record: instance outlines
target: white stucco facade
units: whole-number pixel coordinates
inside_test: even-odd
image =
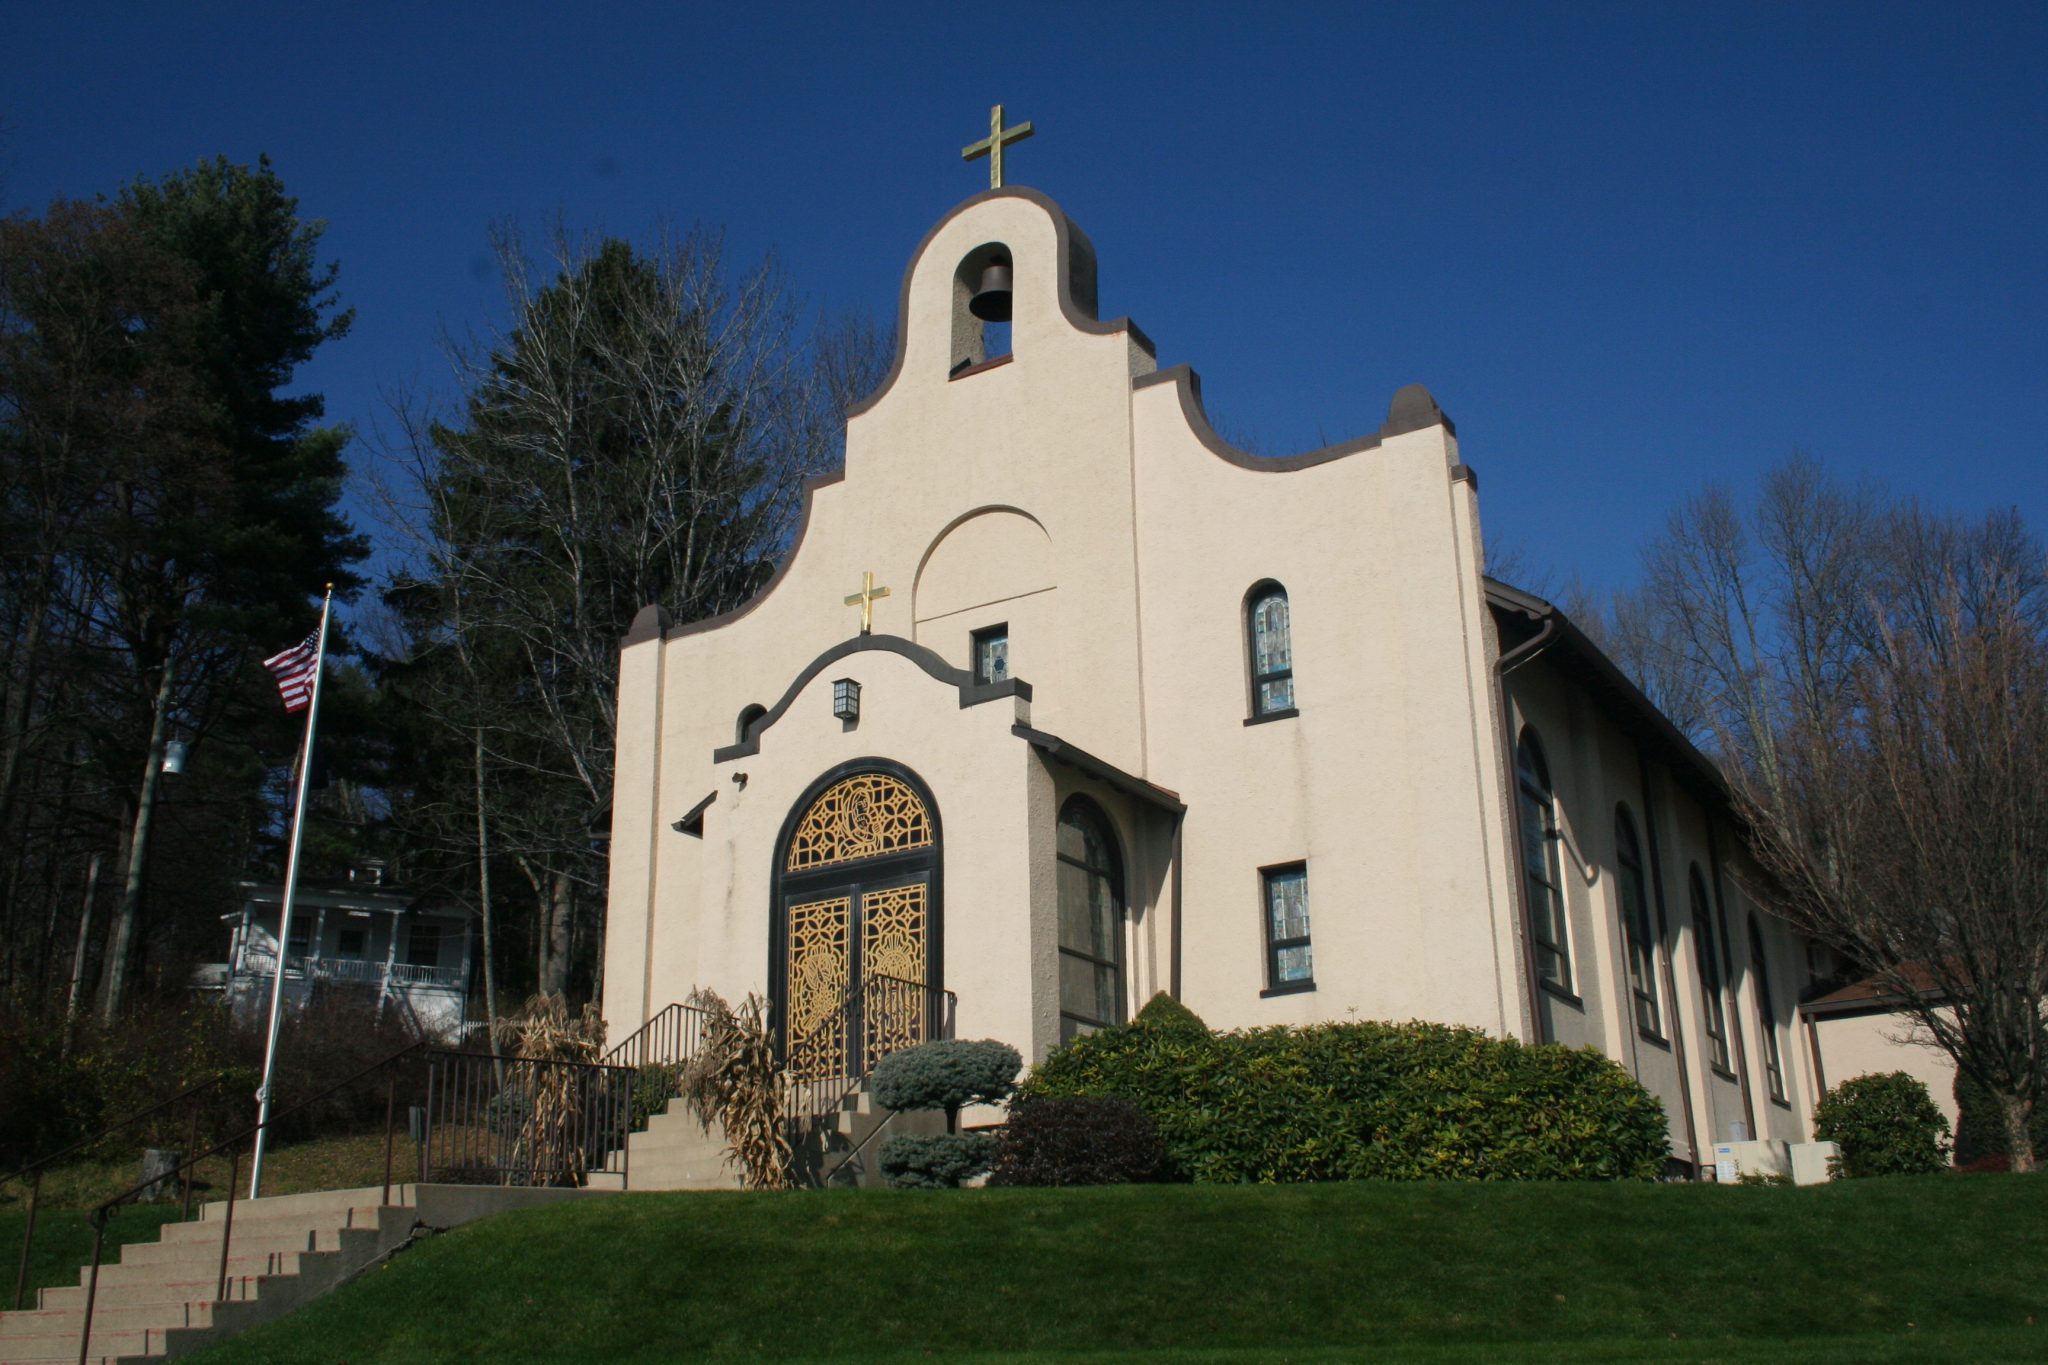
[[[1514,1037],[1600,1047],[1665,1099],[1680,1161],[1741,1133],[1804,1140],[1814,1097],[1813,1067],[1793,1036],[1801,959],[1789,930],[1741,897],[1736,840],[1708,766],[1553,608],[1483,577],[1478,486],[1449,421],[1419,386],[1399,390],[1379,433],[1277,461],[1234,452],[1209,429],[1191,370],[1158,370],[1151,344],[1129,321],[1096,319],[1094,250],[1056,205],[1029,190],[1000,189],[966,201],[918,246],[904,283],[898,359],[883,387],[849,418],[844,473],[814,486],[793,552],[761,595],[725,617],[673,627],[651,607],[623,645],[603,1007],[616,1038],[698,985],[784,1004],[791,967],[788,840],[811,800],[850,774],[896,773],[930,804],[929,892],[928,981],[956,994],[958,1036],[1003,1038],[1036,1059],[1062,1037],[1062,889],[1084,884],[1059,852],[1060,813],[1084,795],[1107,823],[1121,873],[1113,1011],[1126,1016],[1157,991],[1171,991],[1217,1028],[1355,1018],[1440,1020]],[[1573,973],[1566,990],[1533,966],[1515,744],[1535,733],[1550,766]],[[1658,1027],[1640,1026],[1616,886],[1616,809],[1640,832]],[[1246,606],[1263,584],[1286,592],[1294,704],[1258,715]],[[1277,979],[1265,877],[1290,867],[1306,875],[1313,971],[1307,981]],[[1010,354],[989,359],[966,303],[982,266],[998,251],[1014,266]],[[974,633],[1005,627],[1008,679],[975,676]],[[834,683],[859,684],[858,721],[833,715]],[[846,596],[875,583],[870,634]],[[1707,927],[1695,923],[1694,877],[1706,888]]]

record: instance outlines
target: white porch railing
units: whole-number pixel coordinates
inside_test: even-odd
[[[463,983],[461,970],[455,967],[421,966],[401,962],[389,964],[363,959],[337,958],[310,959],[299,955],[288,955],[285,970],[287,979],[306,976],[310,967],[313,980],[381,987],[387,980],[395,986],[459,989]],[[273,953],[253,949],[244,954],[238,976],[269,977],[276,972],[276,959]]]

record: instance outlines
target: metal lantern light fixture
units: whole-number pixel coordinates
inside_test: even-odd
[[[833,715],[845,722],[852,723],[858,721],[860,709],[860,684],[852,679],[839,679],[833,683]]]

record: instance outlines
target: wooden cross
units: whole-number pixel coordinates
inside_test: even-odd
[[[872,626],[872,601],[891,595],[888,587],[876,588],[873,583],[873,572],[866,572],[863,576],[863,589],[846,597],[844,601],[847,606],[859,605],[862,611],[861,634],[870,634]]]
[[[1001,188],[1003,184],[1003,149],[1006,143],[1021,141],[1033,135],[1033,126],[1029,121],[1006,130],[1003,125],[1003,105],[992,106],[989,137],[962,149],[963,160],[973,160],[986,154],[990,159],[991,188]]]

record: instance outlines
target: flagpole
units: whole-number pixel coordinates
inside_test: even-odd
[[[275,966],[263,1075],[257,1094],[259,1109],[248,1198],[259,1197],[271,1106],[275,1063],[280,1029],[283,993],[302,838],[331,609],[332,583],[326,588],[319,628],[312,688],[297,775],[295,805],[287,861],[285,884],[274,960]]]

